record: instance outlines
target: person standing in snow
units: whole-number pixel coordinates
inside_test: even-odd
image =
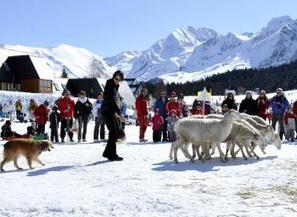
[[[119,137],[118,139],[123,140],[127,139],[126,138],[125,130],[126,120],[128,120],[128,115],[127,111],[128,107],[127,103],[124,101],[123,97],[120,96],[120,109],[121,113],[124,117],[124,121],[120,122],[119,123]]]
[[[93,104],[93,114],[95,118],[94,134],[93,136],[94,142],[99,142],[98,138],[99,130],[99,126],[100,128],[100,139],[103,140],[105,139],[105,126],[101,112],[101,108],[103,100],[103,92],[99,92],[98,96],[97,94],[97,99]]]
[[[79,92],[79,95],[77,103],[76,103],[74,108],[75,112],[75,118],[78,119],[78,142],[82,141],[81,140],[82,138],[83,142],[86,142],[87,125],[89,120],[89,117],[92,111],[92,105],[86,96],[85,90],[84,92],[83,90]]]
[[[28,108],[28,118],[30,122],[33,122],[35,120],[34,116],[34,112],[35,110],[38,106],[36,102],[35,103],[34,99],[30,99],[29,105]]]
[[[177,100],[177,96],[175,91],[172,91],[170,95],[170,101],[168,101],[165,108],[167,115],[170,115],[172,110],[175,110],[175,112],[178,118],[182,116],[180,105],[178,101]]]
[[[181,93],[180,93],[177,100],[180,105],[180,108],[182,117],[186,117],[188,116],[188,112],[189,112],[185,101],[184,100],[184,95]]]
[[[261,117],[265,120],[267,119],[269,104],[269,99],[267,98],[265,90],[261,90],[259,95],[257,99],[256,98],[257,111],[257,115]]]
[[[38,106],[34,111],[34,116],[36,121],[37,127],[36,131],[38,135],[43,134],[45,134],[45,126],[48,119],[48,108],[47,108],[49,104],[47,101],[44,101],[44,103]]]
[[[240,105],[239,110],[240,113],[245,113],[251,115],[256,115],[257,111],[257,106],[256,102],[252,97],[252,96],[251,92],[247,91],[246,94],[246,95],[245,99],[243,99]]]
[[[22,104],[20,99],[19,98],[15,104],[16,116],[16,117],[19,121],[21,114],[23,105]]]
[[[271,99],[270,100],[270,105],[272,109],[272,126],[275,131],[276,124],[278,121],[280,129],[279,135],[281,140],[282,140],[284,132],[284,114],[289,104],[287,99],[284,95],[283,91],[281,88],[277,88],[276,95]]]
[[[166,105],[168,101],[167,94],[166,96],[166,91],[162,91],[160,94],[160,98],[157,100],[156,101],[154,105],[154,110],[159,109],[159,112],[162,117],[164,121],[164,123],[162,129],[162,133],[163,141],[168,141],[167,126],[166,118],[167,116],[166,109]]]
[[[169,126],[167,126],[169,138],[169,141],[173,142],[176,141],[176,133],[174,131],[174,126],[175,124],[178,120],[178,118],[175,110],[173,109],[172,109],[169,116],[165,119],[167,119],[167,125]]]
[[[139,130],[139,140],[140,142],[144,142],[148,141],[143,137],[145,137],[145,133],[148,125],[148,113],[147,104],[148,106],[147,93],[148,93],[146,88],[143,88],[141,91],[140,95],[137,98],[135,104],[137,114],[137,118],[139,123],[140,132]]]
[[[58,135],[58,131],[60,119],[60,115],[58,111],[58,107],[56,105],[52,107],[52,111],[49,116],[50,125],[51,133],[50,138],[53,143],[55,141],[57,143],[59,142]]]
[[[161,136],[162,128],[164,123],[164,119],[163,118],[160,114],[158,107],[156,110],[155,108],[155,113],[152,119],[153,138],[153,142],[160,142],[161,140]]]
[[[73,142],[73,133],[71,130],[73,124],[74,106],[74,102],[70,97],[70,93],[68,90],[64,90],[63,93],[63,97],[61,98],[56,102],[60,112],[61,120],[61,127],[60,132],[61,142],[62,142],[66,141],[64,139],[67,133],[71,142]]]
[[[290,142],[294,142],[295,134],[295,120],[296,116],[293,111],[293,108],[290,106],[288,106],[285,113],[284,117],[284,121],[286,128],[286,139]]]
[[[13,103],[11,102],[13,101],[9,101],[8,107],[9,107],[8,111],[9,109],[9,118],[11,122],[14,118],[15,108],[15,107]]]
[[[119,70],[114,73],[112,78],[106,81],[106,84],[104,88],[104,99],[102,103],[101,109],[101,113],[104,121],[109,131],[109,135],[106,147],[103,153],[103,157],[104,157],[111,161],[120,161],[124,159],[117,155],[116,146],[116,142],[118,138],[118,118],[120,121],[124,121],[124,118],[120,111],[120,96],[118,92],[119,87],[120,83],[124,80],[124,73]]]

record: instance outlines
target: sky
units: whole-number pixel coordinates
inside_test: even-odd
[[[240,33],[245,32],[257,32],[268,23],[271,18],[287,15],[297,20],[297,0],[291,0],[177,0],[12,0],[6,1],[2,0],[1,4],[0,17],[0,44],[21,45],[37,47],[54,47],[60,44],[67,44],[87,49],[103,57],[113,56],[121,52],[131,50],[144,50],[149,48],[152,44],[168,35],[177,28],[186,25],[211,28],[222,34],[230,32]]]

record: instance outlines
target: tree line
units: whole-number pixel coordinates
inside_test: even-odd
[[[246,90],[252,90],[256,91],[263,89],[267,92],[273,92],[279,87],[283,88],[283,90],[288,90],[297,89],[297,61],[293,61],[293,62],[274,67],[265,68],[259,69],[254,68],[248,69],[237,69],[220,74],[214,75],[195,82],[177,83],[164,84],[164,82],[160,80],[151,81],[144,83],[144,86],[148,88],[149,92],[153,94],[155,97],[159,94],[160,90],[166,90],[168,93],[174,90],[185,95],[195,95],[205,87],[215,95],[224,95],[226,89],[230,89],[235,90],[237,94],[244,94]]]

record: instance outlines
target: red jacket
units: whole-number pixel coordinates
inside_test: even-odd
[[[63,98],[59,100],[57,104],[60,111],[60,113],[61,119],[72,118],[73,118],[74,114],[74,105],[75,105],[74,101],[67,97],[63,97]]]
[[[297,114],[297,100],[295,103],[294,101],[293,108],[293,112],[296,116]]]
[[[178,102],[170,101],[166,104],[165,110],[168,115],[170,115],[171,111],[173,110],[177,111],[176,112],[177,117],[180,117],[181,116],[181,112],[180,105]]]
[[[146,117],[148,115],[148,111],[147,107],[148,103],[147,99],[142,95],[141,95],[137,97],[135,104],[136,109],[137,113],[137,117],[140,118]]]
[[[264,99],[264,104],[260,98],[258,98],[256,99],[257,109],[257,115],[262,116],[263,116],[267,115],[267,113],[269,106],[269,101],[268,99]]]
[[[153,116],[152,121],[152,129],[155,130],[160,130],[161,128],[164,123],[164,119],[163,118],[160,114],[157,114]]]
[[[295,119],[297,116],[297,114],[296,116],[293,112],[293,114],[286,112],[285,111],[284,119],[285,125],[288,125],[288,119],[291,118]]]
[[[46,106],[42,104],[38,106],[34,111],[34,113],[33,113],[36,120],[36,124],[46,124],[46,123],[48,119],[48,110]]]

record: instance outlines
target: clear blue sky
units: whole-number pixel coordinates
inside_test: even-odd
[[[1,1],[0,20],[0,44],[20,44],[29,46],[48,47],[53,47],[63,43],[86,48],[95,53],[102,56],[111,56],[126,50],[141,50],[146,49],[159,39],[166,36],[175,29],[184,25],[191,25],[195,27],[209,27],[223,34],[230,32],[258,31],[273,17],[288,15],[297,20],[297,0],[291,0],[8,0]]]

